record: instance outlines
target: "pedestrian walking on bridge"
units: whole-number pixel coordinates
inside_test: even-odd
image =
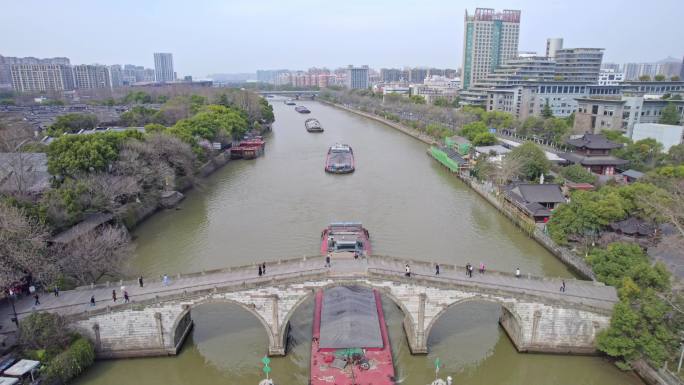
[[[139,286],[142,288],[144,285],[143,278],[142,274],[138,279]]]
[[[262,271],[265,276],[266,273],[266,265],[264,261],[262,264]]]
[[[409,264],[406,264],[405,267],[405,276],[409,278],[410,278],[411,274],[410,268]]]
[[[164,273],[162,281],[163,285],[164,286],[168,286],[169,284],[169,279],[167,275],[165,274]]]
[[[59,290],[58,286],[55,285],[53,291],[55,297],[58,297],[59,295]]]
[[[112,298],[113,302],[116,302],[117,300],[117,295],[115,289],[113,289],[112,292]]]
[[[435,275],[439,275],[440,273],[440,265],[437,263],[435,266]]]
[[[125,303],[129,303],[130,300],[129,295],[127,291],[124,291],[124,301]]]
[[[34,305],[35,306],[36,306],[40,305],[39,296],[37,292],[35,295],[34,293],[34,300],[35,298]]]
[[[261,277],[263,275],[262,270],[262,268],[260,264],[258,267],[258,276]]]
[[[520,269],[518,268],[516,268],[515,274],[516,278],[520,278],[521,274]]]
[[[325,266],[328,268],[332,267],[331,266],[331,260],[330,253],[328,253],[325,258]]]
[[[563,279],[562,282],[560,289],[560,292],[565,292],[566,287],[565,282]]]
[[[90,306],[94,307],[96,305],[95,296],[93,295],[91,295],[90,302]]]

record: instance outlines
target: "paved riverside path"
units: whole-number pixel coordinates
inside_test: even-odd
[[[476,268],[471,279],[465,276],[465,267],[440,263],[440,275],[436,277],[434,263],[381,256],[372,256],[355,260],[351,258],[333,259],[331,268],[326,268],[324,257],[317,256],[296,258],[266,262],[266,275],[259,278],[257,264],[195,273],[169,276],[169,286],[164,286],[160,278],[152,279],[146,276],[143,289],[139,287],[137,280],[87,286],[61,292],[57,298],[51,293],[40,293],[40,305],[34,307],[34,299],[28,295],[16,301],[16,309],[20,319],[35,311],[49,311],[67,315],[72,315],[122,304],[124,300],[121,286],[125,286],[132,303],[178,294],[215,288],[238,287],[246,283],[267,286],[277,285],[277,279],[306,279],[307,275],[318,276],[322,273],[331,278],[368,279],[377,275],[384,280],[406,281],[404,274],[406,262],[411,266],[412,279],[443,285],[454,285],[475,291],[482,289],[493,289],[525,295],[539,296],[593,307],[609,311],[617,300],[615,289],[596,282],[566,279],[566,292],[560,293],[561,279],[532,277],[524,273],[518,279],[513,274],[490,271],[480,275]],[[0,308],[1,324],[0,334],[16,329],[10,319],[12,311],[8,302],[4,301]],[[116,289],[117,301],[112,301],[111,291]],[[91,295],[95,296],[96,306],[90,306]]]

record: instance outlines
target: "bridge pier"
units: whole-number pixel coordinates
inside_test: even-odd
[[[283,342],[283,339],[280,334],[279,309],[279,298],[277,294],[271,295],[272,316],[271,331],[273,338],[269,342],[269,347],[268,352],[269,356],[285,356],[285,347]]]
[[[428,354],[427,343],[425,335],[425,308],[427,297],[425,293],[420,293],[418,296],[418,311],[415,324],[412,324],[412,319],[408,314],[405,316],[403,324],[408,343],[410,350],[413,355]]]

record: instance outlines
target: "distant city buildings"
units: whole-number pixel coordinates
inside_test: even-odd
[[[611,86],[618,85],[624,81],[624,73],[619,72],[612,68],[602,68],[600,71],[598,81],[598,85]]]
[[[515,57],[518,50],[521,11],[517,10],[504,10],[500,12],[487,8],[477,8],[472,16],[465,12],[462,72],[462,89],[468,89],[479,80],[484,78],[507,60]]]
[[[346,70],[346,87],[350,89],[365,89],[369,88],[369,67],[365,65],[357,67],[349,65]]]
[[[171,53],[154,53],[155,79],[158,82],[163,83],[175,81],[175,75],[173,63],[173,58]]]
[[[62,64],[10,64],[11,84],[14,90],[18,92],[36,92],[59,91],[74,90],[74,81],[72,67]]]
[[[631,81],[638,80],[642,77],[648,77],[653,80],[658,75],[663,75],[667,80],[674,76],[679,76],[681,79],[684,74],[684,62],[674,58],[667,58],[658,62],[648,63],[626,63],[621,66],[619,64],[607,63],[610,66],[605,68],[611,68],[618,72],[623,72],[625,81]]]
[[[556,56],[556,51],[557,51],[563,48],[563,39],[561,38],[549,38],[547,39],[546,48],[546,57],[549,58],[555,58]]]
[[[111,89],[112,86],[110,76],[109,67],[102,65],[82,65],[77,65],[73,66],[74,82],[75,89],[101,89],[99,88]]]

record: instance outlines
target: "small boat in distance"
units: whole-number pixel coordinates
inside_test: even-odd
[[[358,222],[333,222],[321,232],[321,245],[320,249],[322,255],[328,255],[328,252],[334,258],[348,258],[356,256],[366,256],[370,255],[372,251],[369,232]]]
[[[319,133],[324,131],[320,123],[317,119],[314,118],[310,118],[305,121],[305,127],[308,132],[314,132]]]
[[[300,113],[309,113],[311,112],[307,107],[303,106],[297,106],[296,108],[295,106],[295,111],[299,112]]]
[[[292,99],[288,99],[284,101],[284,104],[289,105],[296,105],[296,102]]]
[[[326,172],[339,174],[350,173],[355,170],[355,162],[352,148],[348,145],[344,144],[336,144],[329,148],[326,158],[325,167]]]

